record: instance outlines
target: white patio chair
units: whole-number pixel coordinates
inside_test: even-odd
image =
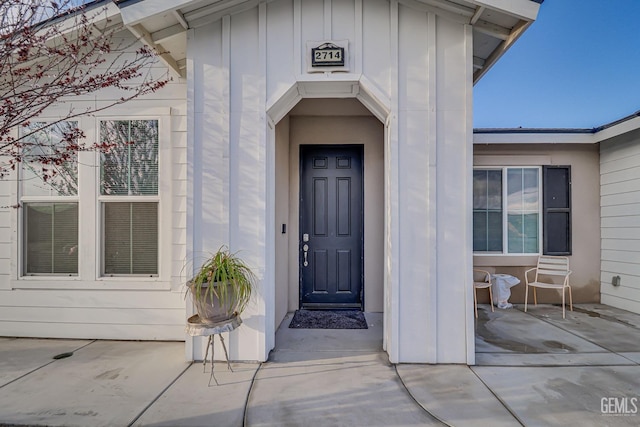
[[[524,311],[527,312],[528,294],[528,289],[530,286],[533,288],[534,304],[537,305],[537,301],[536,288],[555,289],[562,290],[562,298],[563,320],[565,317],[565,290],[569,289],[569,294],[570,310],[573,311],[572,302],[571,288],[569,284],[569,276],[572,272],[569,269],[569,261],[567,257],[555,256],[544,256],[539,256],[537,267],[529,269],[525,273],[525,280],[526,284],[525,295],[525,306]],[[563,278],[561,283],[555,283],[551,281],[549,276],[558,276]],[[529,281],[529,273],[535,271],[535,276],[533,281]],[[546,279],[542,280],[541,276]]]
[[[491,276],[489,272],[485,270],[473,269],[474,281],[474,299],[475,313],[475,317],[478,318],[477,299],[477,289],[489,289],[489,294],[491,306],[491,310],[493,313],[494,309],[492,291],[492,287]],[[476,281],[476,277],[480,278],[480,274],[483,278],[478,280],[480,281]]]

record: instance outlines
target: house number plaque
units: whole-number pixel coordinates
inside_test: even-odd
[[[312,67],[325,67],[344,66],[345,62],[345,49],[332,43],[324,43],[317,47],[311,49],[312,57]]]

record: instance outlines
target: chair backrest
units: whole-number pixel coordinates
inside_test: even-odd
[[[490,283],[491,281],[491,273],[487,270],[489,269],[475,269],[474,267],[473,272],[473,279],[474,283]]]
[[[546,256],[542,255],[544,256],[539,256],[537,267],[536,275],[547,275],[566,276],[569,271],[569,261],[567,257],[557,256]]]

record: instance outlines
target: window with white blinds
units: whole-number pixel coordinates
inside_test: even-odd
[[[44,122],[34,122],[26,124],[21,128],[23,161],[21,162],[20,181],[20,198],[22,209],[22,276],[50,275],[78,275],[78,235],[78,170],[77,153],[68,150],[68,145],[75,145],[78,125],[77,121],[62,121],[48,125]],[[69,154],[68,160],[60,156],[65,152]]]
[[[113,121],[101,121],[100,126],[101,142],[112,146],[109,151],[101,155],[101,195],[128,195],[158,195],[158,120],[115,120]]]
[[[135,275],[158,276],[158,211],[159,207],[158,184],[158,157],[159,149],[158,120],[111,120],[100,122],[100,141],[111,146],[108,152],[101,154],[100,171],[100,198],[102,221],[102,272],[103,276]]]
[[[24,222],[24,253],[23,262],[25,275],[49,275],[54,274],[75,275],[78,271],[78,203],[33,203],[29,202],[23,204]]]
[[[158,203],[140,202],[133,203],[119,202],[103,203],[104,232],[104,275],[155,275],[158,271]]]

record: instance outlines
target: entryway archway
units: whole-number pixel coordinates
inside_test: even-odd
[[[341,306],[379,313],[384,312],[384,208],[385,204],[384,187],[384,124],[355,98],[322,99],[303,99],[275,125],[275,225],[277,232],[275,238],[275,329],[287,314],[304,306],[316,308]],[[329,247],[319,248],[313,241],[313,234],[351,234],[351,249]],[[309,168],[317,172],[310,177],[305,191],[303,162],[308,154]],[[326,215],[334,215],[333,222],[340,228],[335,230],[321,230]],[[322,172],[346,171],[348,167],[359,172],[353,175],[322,176]],[[307,298],[300,291],[301,287],[318,279]],[[332,276],[334,288],[323,289],[323,275]],[[348,204],[342,213],[336,210],[345,199],[356,200],[355,204]],[[324,197],[338,197],[317,211],[313,203],[320,204],[325,202]],[[301,207],[309,197],[316,198],[305,213]],[[304,244],[308,246],[306,272],[304,264]],[[302,229],[314,226],[321,227],[314,231]],[[349,277],[340,276],[348,267]]]

